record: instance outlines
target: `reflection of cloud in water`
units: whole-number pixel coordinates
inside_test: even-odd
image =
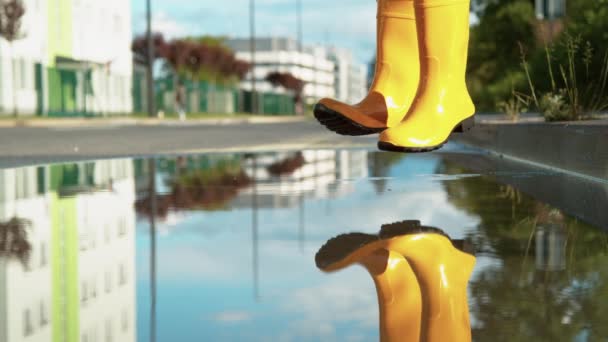
[[[251,313],[244,311],[224,311],[226,312],[221,312],[217,314],[213,317],[213,320],[220,323],[236,323],[241,322],[248,321],[252,320],[253,316]]]
[[[347,272],[343,272],[338,280],[331,280],[312,287],[297,289],[283,304],[283,309],[289,312],[295,312],[300,314],[308,324],[325,322],[338,323],[352,322],[362,326],[368,327],[377,325],[378,315],[377,300],[372,281],[368,279],[359,279],[360,277],[352,277]],[[357,267],[356,272],[366,273],[365,269]]]
[[[341,233],[353,231],[372,233],[377,232],[382,224],[390,223],[407,219],[417,219],[428,225],[438,226],[444,230],[453,238],[463,238],[466,229],[474,228],[478,224],[478,219],[456,208],[450,203],[443,191],[429,190],[422,191],[414,189],[412,191],[402,192],[395,191],[386,193],[379,197],[371,194],[360,199],[335,200],[330,203],[331,209],[327,212],[324,207],[328,205],[321,202],[306,204],[305,214],[306,236],[310,243],[321,243],[332,236]],[[263,225],[262,236],[279,236],[285,238],[295,238],[297,222],[294,218],[294,212],[286,210],[277,210],[270,212],[265,212],[261,218]],[[285,229],[292,226],[291,230]]]
[[[362,267],[351,272],[347,271],[341,272],[339,279],[334,279],[312,287],[298,289],[288,298],[284,298],[281,309],[288,313],[296,313],[298,318],[290,322],[282,336],[292,336],[291,340],[301,338],[309,338],[313,340],[331,341],[342,340],[348,341],[365,340],[370,331],[375,333],[377,329],[378,319],[377,301],[372,281],[358,277],[353,278],[352,275],[365,275],[365,271]]]

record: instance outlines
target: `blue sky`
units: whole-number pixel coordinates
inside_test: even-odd
[[[324,43],[351,49],[358,60],[366,63],[373,57],[375,48],[375,26],[376,4],[375,0],[302,0],[303,12],[303,35],[305,44]],[[230,0],[226,1],[208,0],[152,0],[154,30],[162,32],[168,37],[205,34],[241,37],[249,35],[249,0]],[[256,28],[258,36],[296,36],[297,29],[296,20],[296,0],[256,0]],[[133,30],[135,35],[144,32],[145,27],[145,0],[131,0],[133,17]]]

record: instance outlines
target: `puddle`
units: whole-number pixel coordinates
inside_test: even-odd
[[[477,249],[477,261],[468,291],[474,341],[592,341],[608,339],[605,319],[608,309],[608,238],[604,231],[580,220],[576,212],[567,213],[533,198],[520,190],[521,182],[539,183],[554,173],[507,169],[488,159],[489,170],[471,170],[466,162],[459,163],[459,155],[487,158],[452,146],[444,153],[409,155],[371,152],[366,150],[311,150],[295,152],[190,156],[141,160],[109,160],[0,170],[0,341],[153,341],[231,341],[378,341],[378,309],[374,285],[362,268],[350,268],[328,276],[315,267],[314,255],[327,239],[346,232],[377,233],[382,224],[415,219],[444,230],[454,239],[469,239]],[[591,188],[606,197],[608,191],[599,184]]]

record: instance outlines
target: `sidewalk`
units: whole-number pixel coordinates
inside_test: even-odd
[[[497,122],[487,123],[479,119],[475,128],[466,134],[458,135],[453,135],[453,140],[491,152],[505,158],[565,171],[604,182],[608,180],[608,119],[597,120],[569,122],[555,122],[551,123],[530,121],[517,123]]]
[[[284,123],[299,122],[311,120],[309,116],[263,116],[259,116],[243,117],[244,116],[220,118],[203,118],[189,119],[185,121],[181,121],[177,119],[141,118],[128,117],[108,118],[42,118],[36,117],[12,119],[13,118],[0,118],[0,128],[23,127],[88,127],[111,126],[158,126],[167,125],[172,126],[185,125],[212,125],[217,126],[247,124],[263,124]]]

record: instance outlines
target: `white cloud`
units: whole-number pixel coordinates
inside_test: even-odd
[[[153,14],[152,23],[152,30],[155,32],[162,32],[165,37],[169,39],[182,36],[187,35],[189,30],[182,24],[165,12],[157,12]]]

